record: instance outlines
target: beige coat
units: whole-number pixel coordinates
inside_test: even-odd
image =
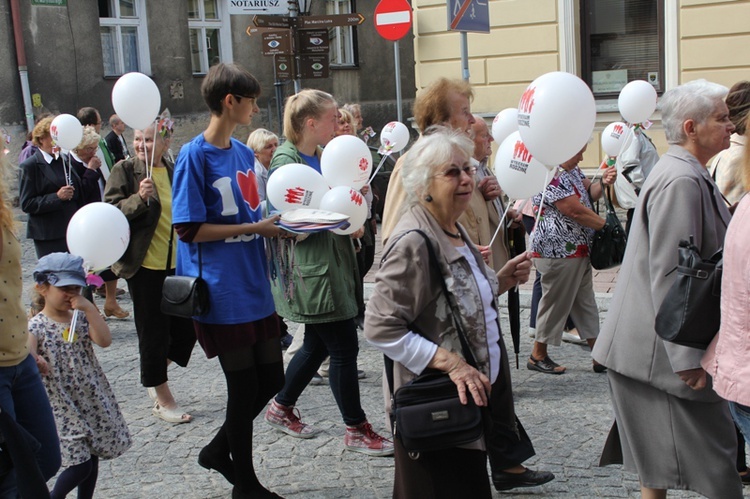
[[[395,228],[389,245],[384,251],[385,258],[375,278],[375,289],[367,305],[364,330],[367,338],[391,342],[403,337],[411,328],[443,348],[461,355],[461,348],[448,301],[442,290],[438,274],[431,271],[428,252],[423,238],[415,233],[399,236],[409,230],[419,228],[429,236],[436,251],[440,271],[450,293],[457,301],[455,308],[459,313],[480,370],[490,377],[489,355],[485,327],[486,323],[477,285],[468,262],[450,242],[432,216],[418,204],[406,211]],[[501,360],[497,387],[503,394],[498,403],[502,408],[497,411],[504,424],[515,431],[515,415],[511,390],[507,351],[501,336],[500,340]],[[469,244],[479,267],[483,269],[496,298],[499,285],[496,275],[483,261],[476,248]],[[394,363],[394,390],[414,378],[415,374],[399,363]],[[386,410],[390,412],[390,394],[385,381]],[[467,232],[459,226],[465,240]],[[491,305],[497,309],[496,299]]]
[[[661,158],[645,182],[634,216],[624,260],[608,314],[592,354],[595,360],[622,375],[650,385],[677,397],[697,401],[714,402],[721,400],[711,388],[695,392],[680,379],[676,372],[700,367],[703,350],[678,345],[664,341],[656,335],[654,328],[655,315],[677,274],[670,272],[677,266],[679,241],[693,236],[702,256],[706,259],[722,247],[730,215],[706,169],[684,148],[673,145]]]

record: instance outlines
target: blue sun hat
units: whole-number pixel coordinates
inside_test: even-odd
[[[83,258],[67,253],[58,252],[49,254],[42,257],[37,264],[34,270],[33,275],[35,282],[39,284],[49,283],[56,287],[75,286],[79,286],[83,287],[87,286],[86,279],[86,275],[83,268]]]

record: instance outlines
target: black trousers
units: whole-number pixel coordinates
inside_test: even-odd
[[[60,239],[42,240],[34,240],[34,244],[37,257],[39,259],[49,254],[57,252],[63,252],[67,254],[68,250],[66,238],[58,238]]]
[[[134,318],[139,341],[141,383],[146,387],[153,387],[167,382],[167,358],[183,367],[187,366],[195,344],[196,338],[192,320],[163,314],[160,309],[163,283],[168,273],[164,270],[152,270],[141,267],[127,282],[133,304]]]

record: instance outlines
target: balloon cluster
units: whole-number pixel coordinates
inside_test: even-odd
[[[289,164],[279,167],[270,177],[267,184],[267,198],[272,205],[283,212],[300,208],[320,209],[343,214],[349,217],[350,226],[345,229],[333,229],[336,234],[350,234],[359,230],[366,221],[367,213],[367,204],[359,190],[368,185],[383,163],[373,172],[372,156],[366,143],[358,137],[349,135],[341,135],[331,140],[326,146],[321,156],[321,174],[305,164]],[[409,129],[400,122],[389,122],[381,133],[381,153],[386,157],[392,153],[401,151],[409,143]]]
[[[594,97],[588,86],[577,76],[563,72],[551,72],[538,77],[524,91],[517,109],[511,108],[505,109],[496,115],[492,125],[492,136],[499,145],[495,159],[495,173],[501,187],[508,196],[514,199],[528,198],[543,190],[553,177],[547,173],[574,156],[588,143],[596,121],[596,106]],[[647,121],[655,110],[657,96],[654,87],[645,81],[637,80],[629,83],[622,89],[618,101],[620,113],[627,122],[637,126]],[[630,128],[626,123],[616,122],[606,127],[602,134],[602,148],[610,158],[617,157],[629,135]]]

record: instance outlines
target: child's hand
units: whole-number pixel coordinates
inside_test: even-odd
[[[35,358],[36,364],[40,373],[40,374],[45,376],[49,374],[49,366],[45,359],[43,357],[39,356],[35,356]]]
[[[76,310],[80,310],[84,312],[96,312],[96,307],[91,302],[81,295],[76,295],[71,298],[71,308]]]

